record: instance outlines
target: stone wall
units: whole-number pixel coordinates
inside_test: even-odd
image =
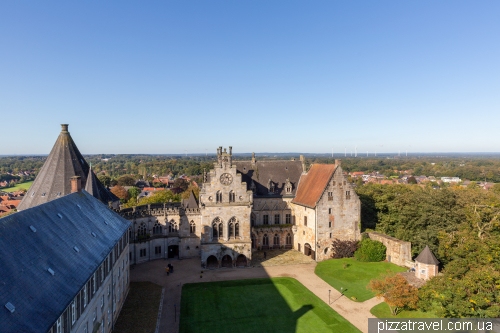
[[[415,276],[422,279],[427,280],[437,275],[438,273],[438,266],[436,265],[430,264],[426,264],[415,261]]]
[[[382,242],[387,248],[386,255],[387,262],[388,261],[401,266],[413,267],[414,265],[411,259],[411,242],[402,241],[393,237],[382,234],[375,232],[368,232],[367,234],[370,239]]]

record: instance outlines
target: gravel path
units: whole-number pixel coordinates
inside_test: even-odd
[[[355,302],[343,296],[314,273],[316,263],[280,266],[207,270],[203,270],[203,278],[199,278],[201,271],[199,258],[180,260],[158,260],[138,265],[131,269],[131,281],[150,281],[164,287],[165,291],[159,332],[177,333],[178,330],[182,284],[189,283],[245,279],[277,277],[291,277],[296,279],[326,303],[329,303],[329,291],[331,289],[330,306],[364,333],[368,333],[368,318],[376,318],[369,312],[372,307],[383,301],[376,298],[363,302]],[[174,273],[166,276],[165,268],[169,262],[174,266]]]

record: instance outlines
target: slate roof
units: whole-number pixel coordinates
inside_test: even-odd
[[[299,180],[303,170],[302,161],[280,160],[276,161],[258,161],[254,164],[250,161],[233,161],[233,165],[236,165],[237,171],[242,174],[242,181],[247,183],[247,190],[251,189],[252,180],[256,187],[256,196],[285,195],[295,196]],[[292,185],[292,194],[286,194],[285,189],[285,184],[288,177]],[[268,192],[268,183],[270,179],[275,185],[275,193],[273,194]]]
[[[314,208],[324,191],[330,179],[336,170],[337,166],[333,164],[313,164],[307,174],[301,177],[299,186],[296,197],[291,201],[294,203],[299,204]],[[343,170],[339,167],[340,173]]]
[[[428,246],[427,244],[426,246],[422,252],[415,258],[415,261],[417,261],[421,263],[435,265],[439,265],[440,262],[438,261]]]
[[[183,201],[183,205],[184,209],[195,209],[199,208],[199,207],[197,202],[193,191],[191,191],[190,196],[188,199],[184,199]]]
[[[17,210],[24,210],[53,200],[71,193],[71,182],[70,178],[74,176],[80,176],[82,187],[86,184],[89,173],[89,166],[79,151],[68,131],[68,125],[62,125],[62,130],[55,144],[35,180],[19,205]],[[110,192],[96,179],[98,191],[103,202],[116,201],[120,200],[115,195]]]
[[[85,186],[85,191],[86,191],[93,196],[99,200],[103,201],[102,198],[105,197],[105,194],[101,194],[100,190],[105,187],[103,187],[99,188],[98,183],[99,182],[94,172],[93,171],[91,166],[90,165],[89,172],[87,178],[87,180]]]
[[[79,193],[73,193],[63,197],[0,219],[0,304],[1,332],[47,332],[63,312],[127,230],[131,222],[121,217],[88,193],[83,191]],[[15,306],[15,313],[10,313],[5,307],[8,301]],[[52,276],[48,271],[49,267],[56,273]],[[31,231],[30,226],[35,228],[36,232]],[[76,245],[80,252],[73,250]],[[96,237],[91,236],[94,231]]]

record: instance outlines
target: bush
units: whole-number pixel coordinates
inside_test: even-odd
[[[358,261],[367,262],[376,262],[385,260],[386,256],[386,246],[381,243],[382,242],[372,240],[368,238],[366,238],[359,243],[359,247],[356,251],[354,255]]]
[[[348,258],[353,257],[354,252],[356,251],[358,242],[357,241],[345,240],[335,239],[332,243],[332,258],[335,259]]]

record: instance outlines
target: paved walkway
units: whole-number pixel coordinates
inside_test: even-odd
[[[364,333],[368,333],[368,318],[375,318],[370,312],[371,308],[383,301],[373,298],[364,302],[355,302],[343,296],[314,273],[316,263],[295,265],[262,267],[207,270],[203,270],[203,278],[199,278],[201,271],[199,258],[183,260],[158,260],[138,265],[131,270],[131,281],[150,281],[165,287],[165,292],[159,333],[177,333],[179,329],[179,319],[182,284],[190,283],[274,277],[288,277],[295,278],[327,304],[329,300],[329,290],[331,290],[330,306]],[[174,273],[166,277],[165,266],[170,262],[174,267]]]
[[[310,264],[316,262],[310,257],[305,255],[297,250],[291,249],[283,250],[285,249],[275,249],[277,250],[255,251],[252,252],[252,266],[257,267],[279,266],[286,265],[304,264],[306,263]],[[266,254],[266,258],[264,258],[264,251]]]

